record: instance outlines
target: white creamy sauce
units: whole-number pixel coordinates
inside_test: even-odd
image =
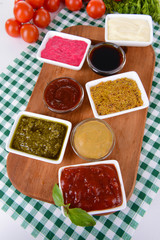
[[[146,20],[140,19],[119,18],[118,18],[113,18],[108,20],[108,40],[117,40],[130,41],[134,41],[149,42],[150,40],[150,28],[149,24]]]

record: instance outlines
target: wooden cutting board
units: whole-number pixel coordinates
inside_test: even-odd
[[[58,165],[51,164],[9,153],[7,160],[7,170],[9,178],[16,189],[28,196],[34,198],[47,202],[54,203],[52,197],[52,189],[54,184],[58,182],[58,169],[62,166],[82,163],[86,162],[75,155],[72,149],[69,140],[62,163]],[[134,188],[138,169],[139,161],[143,138],[146,119],[147,109],[145,109],[111,118],[105,120],[111,125],[116,137],[116,142],[115,147],[111,155],[106,159],[115,159],[119,162],[122,174],[127,200],[129,200]],[[86,60],[81,70],[77,71],[67,69],[47,64],[44,63],[30,99],[26,110],[31,112],[38,113],[55,117],[66,119],[72,122],[73,127],[79,122],[84,119],[93,117],[93,115],[86,92],[85,93],[84,101],[81,107],[72,113],[60,114],[55,114],[49,110],[48,110],[43,101],[43,92],[46,85],[48,83],[55,78],[65,76],[74,78],[80,82],[85,89],[85,83],[91,80],[100,78],[103,76],[98,75],[89,69]],[[155,63],[155,55],[152,46],[146,47],[126,47],[126,62],[125,66],[121,72],[136,71],[141,79],[147,94],[149,98],[151,89]],[[89,38],[91,39],[93,43],[104,41],[104,28],[79,25],[64,29],[64,32]]]

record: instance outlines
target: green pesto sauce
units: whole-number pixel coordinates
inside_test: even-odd
[[[11,148],[31,154],[51,159],[57,160],[60,154],[66,133],[67,129],[67,126],[63,124],[46,120],[36,118],[32,117],[22,116],[20,119],[14,135],[11,142]]]

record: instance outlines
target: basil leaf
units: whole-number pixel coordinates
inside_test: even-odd
[[[66,217],[68,216],[72,222],[73,223],[78,226],[94,226],[96,223],[91,215],[90,215],[85,211],[79,208],[77,208],[69,209],[70,204],[66,204],[65,206],[63,196],[60,189],[59,188],[57,184],[55,184],[52,192],[52,196],[55,204],[56,205],[60,207],[63,206],[64,208],[64,213]]]
[[[64,206],[64,201],[63,196],[60,189],[59,188],[57,184],[55,184],[52,192],[52,195],[55,205],[60,206]]]
[[[64,207],[64,214],[67,218],[68,216],[68,212],[69,206],[67,205],[65,206]]]
[[[72,222],[73,223],[76,225],[81,226],[94,226],[96,223],[92,216],[87,213],[86,211],[79,208],[71,208],[73,209],[68,209],[68,216]]]

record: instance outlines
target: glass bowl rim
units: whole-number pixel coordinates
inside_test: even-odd
[[[114,43],[110,42],[103,42],[96,44],[91,47],[87,54],[87,62],[90,68],[95,72],[101,75],[105,76],[114,74],[120,71],[124,66],[126,62],[126,56],[125,52],[122,47]],[[122,55],[122,59],[123,57],[122,63],[116,68],[111,70],[105,71],[104,71],[100,69],[99,69],[93,65],[90,59],[90,55],[92,51],[96,49],[100,46],[104,46],[102,45],[113,46],[115,50],[116,49],[120,49],[119,50]]]
[[[43,100],[48,109],[52,111],[52,112],[59,113],[67,113],[73,111],[79,107],[80,107],[84,99],[84,90],[81,84],[75,79],[70,77],[65,77],[66,76],[62,77],[59,77],[54,79],[48,83],[47,84],[44,90],[43,95]],[[44,96],[48,86],[53,82],[56,80],[60,80],[58,79],[69,79],[76,83],[76,85],[77,83],[81,91],[81,96],[79,101],[74,107],[64,110],[60,110],[50,107],[46,101]]]
[[[91,161],[93,162],[103,160],[109,156],[112,152],[114,148],[116,142],[115,135],[110,125],[105,121],[101,119],[93,118],[87,118],[76,124],[72,130],[70,138],[70,142],[73,150],[76,154],[79,157],[84,160]],[[87,122],[89,122],[90,121],[97,121],[103,123],[108,129],[112,135],[112,144],[108,152],[103,157],[99,158],[88,158],[81,155],[76,149],[74,143],[74,136],[76,131],[78,127]]]

